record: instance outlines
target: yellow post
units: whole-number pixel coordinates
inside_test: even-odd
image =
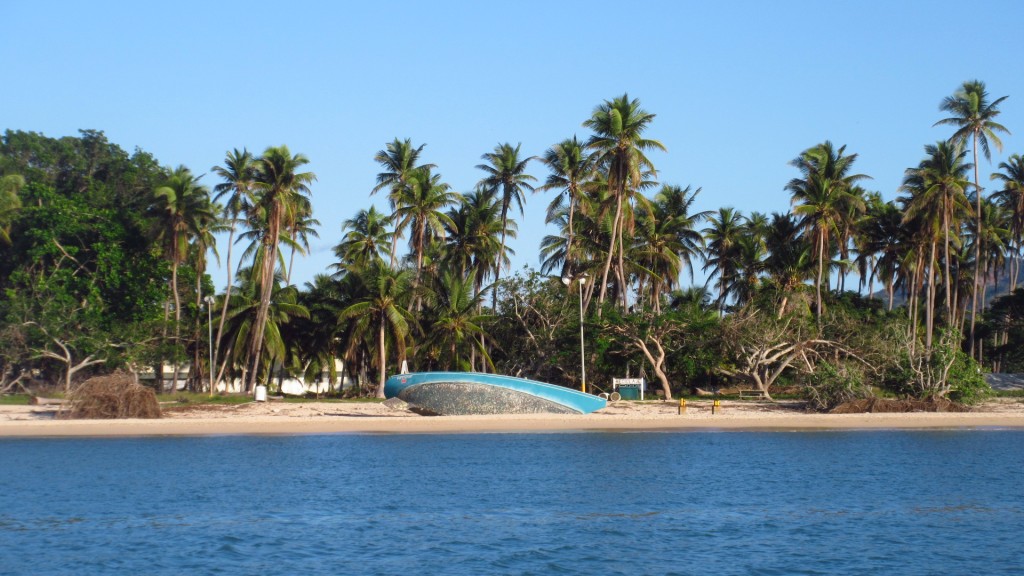
[[[715,414],[721,410],[720,400],[716,399],[713,401],[712,410],[712,414]]]
[[[681,415],[686,412],[686,401],[684,398],[680,398],[679,401],[678,414]]]

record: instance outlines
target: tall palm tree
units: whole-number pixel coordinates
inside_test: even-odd
[[[499,282],[506,249],[506,231],[508,227],[508,211],[514,203],[522,216],[525,199],[524,190],[534,191],[534,187],[529,183],[537,179],[526,173],[527,164],[536,157],[520,158],[521,143],[514,147],[509,143],[502,143],[495,146],[494,150],[480,157],[488,163],[475,166],[487,175],[479,181],[478,185],[493,194],[500,199],[501,209],[500,219],[502,232],[499,257],[495,261],[495,269],[494,274],[495,284]],[[495,308],[497,295],[494,291],[492,300]]]
[[[440,174],[433,174],[430,168],[422,168],[414,171],[410,176],[408,184],[401,192],[396,201],[396,206],[393,218],[396,222],[396,231],[407,227],[411,228],[410,246],[416,258],[416,269],[415,286],[420,286],[424,262],[424,255],[431,240],[436,237],[443,237],[446,225],[451,225],[450,217],[443,211],[460,200],[461,196],[452,190],[450,186],[442,181]]]
[[[339,273],[348,270],[362,270],[374,262],[385,257],[389,253],[392,234],[388,229],[389,217],[372,206],[368,209],[360,210],[354,217],[343,222],[342,227],[343,237],[341,242],[333,249],[338,262],[331,266]]]
[[[258,175],[253,185],[254,193],[253,203],[254,211],[263,216],[258,220],[253,215],[249,218],[266,224],[266,232],[261,238],[263,253],[259,275],[260,279],[260,307],[255,320],[253,336],[250,345],[250,361],[252,369],[247,378],[246,391],[251,391],[254,387],[264,339],[263,334],[267,321],[282,228],[293,216],[297,207],[310,194],[309,185],[317,179],[314,173],[298,171],[310,161],[302,154],[294,154],[285,146],[267,148],[256,162]]]
[[[199,184],[200,177],[193,175],[189,169],[183,166],[178,166],[164,183],[153,191],[152,205],[150,209],[154,217],[154,237],[162,246],[165,258],[171,263],[171,277],[169,286],[173,300],[175,316],[175,349],[180,346],[181,303],[178,282],[178,268],[188,257],[190,240],[199,234],[205,222],[215,218],[215,212],[207,188]],[[177,384],[179,373],[178,355],[176,353],[172,385],[172,389]]]
[[[226,198],[224,205],[224,215],[230,225],[226,261],[227,282],[217,331],[215,357],[220,358],[220,345],[228,312],[227,305],[230,301],[233,284],[232,266],[233,262],[232,251],[240,214],[248,213],[252,206],[252,189],[256,176],[255,158],[246,148],[240,151],[236,148],[226,154],[223,167],[215,165],[211,171],[224,181],[214,186],[214,200],[220,202],[222,198]]]
[[[802,218],[802,222],[815,246],[815,253],[818,269],[815,285],[816,289],[816,318],[820,324],[822,310],[821,286],[825,260],[831,256],[831,239],[842,234],[848,220],[864,210],[863,199],[852,192],[853,186],[859,181],[870,178],[861,174],[849,174],[858,154],[844,155],[845,145],[836,149],[830,141],[825,142],[808,149],[789,163],[800,171],[802,177],[792,179],[784,188],[792,193],[793,212]]]
[[[560,205],[563,192],[569,199],[566,249],[571,255],[573,246],[573,222],[577,204],[585,183],[591,176],[594,170],[594,165],[592,157],[586,150],[585,145],[574,136],[570,139],[566,139],[548,149],[540,160],[551,170],[544,184],[536,189],[540,191],[559,190],[560,194],[552,201],[552,206]]]
[[[936,243],[940,235],[943,240],[945,311],[947,323],[952,324],[956,314],[953,306],[950,246],[953,241],[958,241],[956,233],[951,240],[951,231],[959,231],[964,216],[971,210],[967,197],[967,188],[971,185],[966,176],[972,165],[963,162],[966,152],[960,146],[941,141],[933,145],[925,146],[926,158],[915,168],[907,169],[901,189],[911,194],[903,224],[908,224],[920,216],[925,214],[925,221],[932,232],[931,241]]]
[[[1015,153],[1006,160],[998,165],[1002,172],[993,173],[990,178],[1002,183],[1003,188],[993,194],[993,199],[1001,205],[1008,215],[1010,236],[1014,247],[1013,265],[1011,266],[1010,293],[1016,290],[1017,282],[1021,268],[1021,257],[1024,250],[1024,157]]]
[[[734,284],[738,269],[738,250],[740,239],[743,235],[743,216],[732,207],[723,207],[707,218],[709,226],[703,230],[706,246],[706,260],[703,271],[712,270],[708,280],[718,276],[719,292],[717,303],[720,315],[724,316],[725,303],[729,294],[729,286]]]
[[[339,324],[354,321],[354,337],[368,336],[375,333],[378,357],[379,380],[375,396],[383,399],[386,378],[387,352],[387,343],[389,334],[399,350],[399,355],[404,355],[405,340],[414,321],[405,304],[411,292],[410,270],[396,270],[376,263],[363,273],[364,294],[360,299],[343,310],[338,317]]]
[[[998,106],[1009,96],[1003,96],[990,102],[985,83],[978,80],[965,81],[954,94],[943,99],[939,107],[941,111],[951,113],[951,117],[939,120],[935,125],[952,125],[957,129],[948,141],[956,143],[966,143],[969,138],[972,144],[975,189],[977,193],[976,202],[976,214],[977,226],[981,228],[982,210],[982,197],[978,174],[978,148],[980,143],[986,159],[991,160],[989,140],[994,144],[997,150],[1002,151],[1002,144],[996,132],[1011,134],[1006,128],[994,120],[1000,113]],[[972,302],[970,332],[971,349],[972,355],[977,312],[978,294],[982,280],[980,271],[981,253],[982,247],[979,242],[975,247],[975,283],[972,293]]]
[[[643,134],[656,116],[643,110],[638,99],[629,100],[628,93],[620,97],[606,101],[595,108],[590,118],[582,124],[594,132],[586,146],[594,152],[594,160],[606,173],[608,185],[615,203],[615,210],[609,247],[602,277],[599,298],[600,304],[604,302],[613,256],[618,258],[616,273],[625,299],[624,246],[622,236],[623,205],[628,189],[638,189],[646,172],[654,173],[654,166],[644,153],[650,149],[667,150],[660,141],[644,138]]]
[[[388,197],[392,212],[398,205],[399,199],[409,186],[412,175],[418,170],[436,168],[435,164],[418,164],[420,155],[426,144],[414,147],[408,138],[401,140],[397,138],[386,145],[385,149],[378,151],[373,158],[381,167],[383,171],[377,174],[377,184],[371,191],[371,195],[385,188],[389,190]],[[397,242],[403,231],[396,226],[392,237],[391,256],[391,267],[395,266],[397,254]]]

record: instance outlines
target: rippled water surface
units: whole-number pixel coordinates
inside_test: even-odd
[[[136,439],[0,440],[0,574],[720,574],[1024,574],[1024,431],[919,432],[486,434],[482,435],[363,435]]]

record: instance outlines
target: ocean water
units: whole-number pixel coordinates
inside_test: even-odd
[[[114,439],[0,440],[0,574],[545,574],[976,574],[1024,574],[1024,431],[989,431],[719,432],[420,435],[360,435]]]

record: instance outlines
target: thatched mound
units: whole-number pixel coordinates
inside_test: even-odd
[[[969,408],[961,404],[956,403],[944,398],[936,398],[925,400],[900,400],[877,398],[868,398],[850,401],[839,405],[832,409],[829,413],[840,414],[865,413],[896,413],[919,412],[968,412]]]
[[[61,411],[61,417],[71,419],[111,419],[134,418],[160,418],[161,414],[159,405],[153,390],[135,383],[130,374],[120,373],[94,377],[84,382],[69,395],[67,409]]]

